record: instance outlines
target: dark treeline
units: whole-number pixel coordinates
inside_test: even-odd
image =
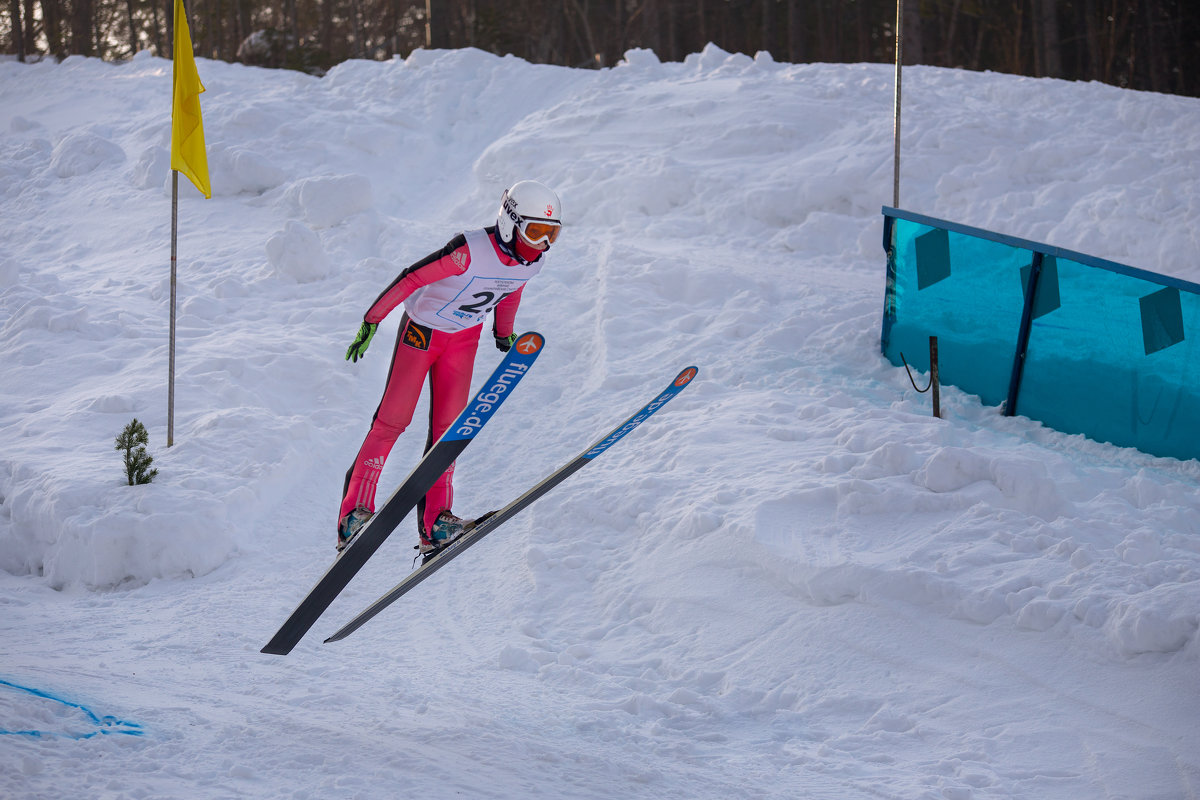
[[[612,66],[631,48],[651,48],[663,61],[678,61],[712,42],[729,52],[769,51],[778,62],[894,62],[896,0],[188,0],[189,23],[197,56],[320,72],[349,58],[384,59],[422,47],[447,48],[474,47],[500,54],[512,53],[530,61],[578,67]],[[1096,80],[1128,88],[1200,96],[1200,1],[1181,0],[906,0],[902,41],[905,64],[924,64],[1078,80]],[[0,0],[0,36],[5,52],[25,60],[80,54],[118,61],[144,49],[171,56],[173,0]]]

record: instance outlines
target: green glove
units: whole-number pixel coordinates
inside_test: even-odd
[[[378,326],[375,323],[363,322],[359,330],[356,338],[347,351],[346,356],[346,360],[351,360],[356,363],[359,358],[363,357]]]
[[[495,336],[496,347],[502,352],[508,352],[516,340],[517,337],[516,332],[505,337]]]

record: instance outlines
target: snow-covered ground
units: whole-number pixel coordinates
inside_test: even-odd
[[[176,446],[166,449],[170,193],[168,60],[0,64],[0,797],[13,798],[643,797],[648,798],[1198,798],[1200,790],[1200,466],[1061,434],[947,388],[942,421],[878,351],[884,275],[880,207],[891,202],[892,69],[885,65],[787,65],[709,49],[670,65],[641,50],[614,69],[582,72],[469,51],[417,52],[405,61],[344,63],[323,79],[200,60],[213,200],[181,181]],[[342,359],[366,307],[400,270],[464,229],[492,223],[502,189],[525,177],[559,189],[568,226],[523,302],[517,326],[546,334],[545,355],[458,465],[456,512],[471,516],[507,502],[637,408],[688,363],[701,366],[698,381],[627,439],[345,641],[320,642],[409,570],[416,530],[408,519],[287,658],[258,652],[332,560],[338,492],[383,388],[397,313],[357,365]],[[1200,271],[1200,101],[1076,83],[916,67],[905,71],[903,207],[1197,281]],[[127,487],[113,439],[133,416],[148,424],[158,477],[150,486]],[[425,432],[410,429],[394,449],[383,483],[395,485],[418,459]],[[500,359],[485,339],[476,380]]]

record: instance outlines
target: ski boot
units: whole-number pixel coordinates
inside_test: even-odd
[[[337,551],[341,553],[374,514],[364,507],[358,506],[341,518],[338,526]]]
[[[434,557],[442,548],[465,532],[468,521],[456,516],[449,510],[443,510],[435,520],[430,531],[421,535],[418,549],[423,559],[422,563],[426,563]]]

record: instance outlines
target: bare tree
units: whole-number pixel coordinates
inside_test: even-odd
[[[1033,0],[1035,5],[1034,24],[1035,57],[1034,74],[1042,77],[1060,77],[1062,73],[1062,59],[1057,16],[1057,0]]]
[[[420,47],[446,48],[477,47],[499,54],[511,53],[533,61],[578,67],[615,65],[631,47],[651,48],[662,60],[678,60],[712,42],[731,52],[769,51],[778,61],[890,61],[893,57],[896,0],[186,0],[196,52],[228,60],[238,58],[239,44],[261,31],[283,52],[263,64],[321,72],[345,58],[384,58]],[[1106,82],[1128,87],[1200,95],[1200,2],[1187,0],[905,0],[904,29],[906,62]],[[173,0],[10,0],[0,6],[0,46],[18,57],[81,54],[119,60],[148,45],[163,55],[172,55]]]
[[[22,23],[22,13],[20,0],[10,0],[10,13],[11,35],[14,50],[20,62],[25,62],[25,40]]]

